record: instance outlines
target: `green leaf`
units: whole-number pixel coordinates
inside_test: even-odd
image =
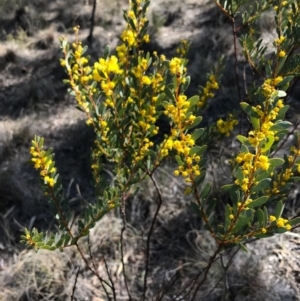
[[[286,105],[280,109],[277,116],[277,119],[284,119],[285,114],[288,110],[289,109],[289,105]]]
[[[263,207],[264,215],[264,226],[266,226],[268,222],[269,217],[267,208],[265,206]]]
[[[192,202],[191,205],[191,207],[195,214],[196,213],[201,219],[202,217],[202,215],[200,210],[198,204],[197,204],[194,202]]]
[[[270,184],[271,180],[270,178],[265,178],[267,179],[264,179],[257,184],[252,187],[251,189],[251,193],[257,192],[261,192],[269,188],[270,188]]]
[[[229,230],[228,229],[231,223],[231,219],[229,217],[231,213],[231,208],[229,204],[227,204],[225,208],[225,222],[224,226],[225,230]]]
[[[203,119],[202,116],[197,116],[194,121],[193,123],[186,127],[187,130],[191,129],[197,126],[202,120]],[[201,137],[202,134],[201,134],[197,139],[200,137]],[[203,131],[205,130],[203,129],[202,129]]]
[[[264,153],[269,150],[272,146],[274,142],[274,137],[273,135],[269,135],[266,140],[266,141],[262,147],[261,146],[261,151]]]
[[[241,147],[241,151],[239,152],[244,153],[249,153],[249,151],[248,147],[244,144],[242,144]]]
[[[166,95],[165,93],[161,93],[158,97],[156,101],[156,103],[161,103],[164,99],[165,101]]]
[[[202,184],[203,180],[204,180],[206,175],[205,171],[202,171],[200,175],[196,177],[195,176],[194,183],[197,187],[198,186],[201,184]]]
[[[195,141],[200,137],[201,137],[204,131],[204,129],[202,128],[198,128],[200,129],[196,129],[195,132],[194,130],[191,136],[191,138]],[[202,119],[202,118],[200,115],[199,117]]]
[[[252,125],[254,129],[259,129],[260,127],[260,122],[259,118],[257,118],[250,116],[250,120]]]
[[[261,227],[266,227],[264,216],[264,215],[263,211],[259,208],[260,209],[257,209],[256,213],[258,222],[260,227],[263,228]]]
[[[264,233],[266,234],[261,233],[259,234],[254,235],[255,238],[263,238],[272,237],[273,235],[273,233]]]
[[[277,70],[277,74],[279,74],[285,63],[286,62],[287,56],[285,56],[281,58],[280,57],[278,66]]]
[[[259,171],[259,172],[256,178],[255,177],[255,182],[259,182],[264,179],[268,177],[269,175],[270,174],[266,171],[262,171],[264,172]]]
[[[282,201],[278,201],[278,202],[275,209],[275,215],[276,219],[280,218],[283,212],[284,206],[283,202]]]
[[[275,123],[275,124],[270,127],[270,131],[278,131],[287,130],[292,124],[290,122],[286,121],[279,121]]]
[[[225,192],[230,190],[234,185],[235,184],[228,184],[224,185],[220,188],[222,192]]]
[[[284,160],[280,158],[272,158],[270,159],[269,160],[270,166],[272,167],[276,167],[280,166],[284,164]]]
[[[230,190],[229,191],[230,197],[233,203],[233,204],[237,204],[239,202],[241,197],[240,196],[240,190],[238,189],[232,190],[234,189]]]
[[[128,18],[127,23],[129,23],[131,27],[134,31],[136,31],[136,27],[134,22],[132,18],[128,17],[126,18]]]
[[[247,144],[248,142],[248,138],[246,138],[246,137],[241,135],[237,135],[236,137],[239,141],[240,142],[243,144]]]
[[[293,176],[293,178],[292,176],[290,180],[293,182],[300,182],[300,177],[298,176]]]
[[[253,220],[254,214],[254,210],[250,209],[248,210],[243,212],[240,216],[240,217],[236,223],[232,231],[231,232],[232,234],[237,232],[239,231],[245,226]]]
[[[187,76],[185,81],[182,85],[181,87],[181,91],[184,92],[186,91],[190,84],[191,78],[190,76]]]
[[[237,170],[236,174],[236,178],[239,180],[240,184],[244,178],[244,176],[243,171],[241,167],[240,166]]]
[[[294,76],[286,76],[281,82],[277,84],[277,87],[282,87],[291,82],[294,78]]]
[[[175,100],[175,96],[173,91],[172,91],[167,87],[165,87],[165,91],[164,89],[165,94],[169,100],[171,100],[174,104]]]
[[[265,196],[261,196],[263,197],[260,197],[254,200],[246,206],[249,208],[253,208],[261,206],[267,202],[269,198],[270,197]]]
[[[217,199],[213,198],[215,199],[210,200],[207,207],[205,211],[206,215],[209,217],[212,213],[213,212],[217,202]]]
[[[184,164],[180,157],[181,156],[175,155],[175,158],[179,166],[183,166]]]
[[[246,246],[244,244],[240,243],[238,244],[241,250],[245,252],[248,252],[248,250]]]
[[[257,112],[254,111],[253,107],[249,105],[249,104],[245,102],[241,102],[240,105],[243,111],[249,116],[256,118],[260,118],[260,117]]]
[[[105,49],[104,50],[104,57],[105,59],[109,57],[108,56],[110,55],[110,49],[109,45],[106,45]]]
[[[200,147],[199,146],[195,146],[190,149],[189,155],[192,156],[194,154],[201,156],[203,155],[207,148],[207,147],[208,146],[204,145]]]
[[[295,218],[289,221],[289,224],[292,226],[294,226],[300,223],[300,217],[296,217],[298,218]]]
[[[204,199],[207,198],[208,194],[209,195],[211,191],[211,184],[209,183],[207,183],[204,188],[201,192],[200,195],[200,199]]]
[[[197,95],[195,95],[193,96],[187,100],[190,104],[190,107],[196,105],[199,101],[199,96]]]

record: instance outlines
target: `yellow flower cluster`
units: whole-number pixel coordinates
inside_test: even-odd
[[[186,53],[187,54],[189,48],[189,44],[188,40],[181,40],[179,45],[177,49],[176,48],[176,53],[182,57],[182,58],[186,57]]]
[[[249,132],[248,135],[249,135],[248,139],[251,144],[255,147],[259,145],[261,141],[268,138],[268,136],[275,136],[277,132],[269,129],[274,125],[273,121],[277,118],[279,110],[284,106],[282,99],[278,100],[275,106],[272,110],[268,111],[268,107],[269,105],[266,100],[264,103],[265,107],[265,110],[263,111],[261,106],[259,105],[253,108],[260,117],[260,123],[261,121],[260,128],[259,128]]]
[[[259,168],[263,170],[268,170],[270,166],[269,159],[267,156],[263,155],[256,156],[248,152],[249,153],[239,153],[237,157],[236,158],[236,162],[240,164],[242,163],[241,167],[244,178],[241,181],[237,179],[234,184],[241,186],[242,190],[245,192],[249,191],[251,187],[253,184],[253,176],[254,174]],[[248,203],[252,201],[251,199],[248,199]]]
[[[289,166],[281,171],[278,175],[277,181],[273,181],[272,186],[271,193],[276,194],[280,193],[280,188],[285,185],[287,181],[291,179],[294,176],[293,167],[297,159],[300,155],[300,150],[299,150],[295,146],[291,147],[291,153],[288,157]],[[296,164],[296,168],[299,173],[300,171],[300,164]]]
[[[266,79],[263,84],[262,86],[262,90],[263,94],[266,98],[267,99],[271,96],[274,91],[276,91],[275,87],[283,80],[283,77],[281,76],[279,76],[274,79]]]
[[[211,74],[209,77],[207,82],[205,86],[201,92],[199,101],[198,106],[200,108],[202,108],[206,103],[208,99],[213,98],[215,94],[213,91],[219,89],[219,85],[214,74]]]
[[[291,225],[290,225],[288,220],[280,217],[280,218],[277,219],[275,216],[272,215],[270,216],[269,217],[270,222],[276,222],[277,227],[281,228],[285,228],[287,230],[291,230]]]
[[[79,27],[73,27],[76,35],[76,41],[72,45],[72,55],[69,54],[66,47],[64,51],[65,58],[60,60],[61,65],[66,68],[69,75],[69,83],[71,87],[74,92],[77,103],[81,110],[87,114],[87,124],[91,124],[93,123],[92,119],[90,115],[90,107],[91,101],[93,94],[98,90],[90,84],[93,79],[93,71],[91,67],[87,65],[89,61],[87,57],[83,57],[84,53],[84,50],[80,41],[78,41],[78,35]],[[82,93],[83,89],[87,91],[86,93]],[[61,40],[64,42],[64,39]]]
[[[145,74],[148,70],[148,59],[140,57],[138,61],[138,65],[132,68],[131,72],[136,78],[137,84],[140,88],[139,91],[147,90],[146,95],[141,96],[135,89],[131,88],[131,96],[125,103],[125,107],[130,103],[130,99],[134,99],[134,101],[137,105],[139,109],[139,118],[138,125],[140,129],[141,138],[136,138],[140,145],[139,149],[133,154],[133,161],[136,163],[142,160],[148,153],[153,144],[147,137],[149,135],[156,135],[159,129],[156,125],[157,117],[157,95],[165,89],[163,84],[164,80],[163,75],[163,69],[158,68],[162,66],[162,62],[166,59],[163,57],[158,58],[156,54],[155,66],[158,67],[154,74]],[[148,129],[152,129],[150,134]]]
[[[165,108],[165,112],[164,110],[165,115],[166,115],[172,118],[172,119],[176,124],[180,124],[185,123],[186,119],[187,112],[190,106],[190,104],[187,100],[187,96],[182,94],[181,93],[178,97],[176,104],[168,104]]]
[[[94,63],[93,74],[93,78],[94,80],[99,82],[102,80],[108,80],[111,74],[122,74],[123,70],[121,69],[118,60],[119,59],[115,56],[113,55],[106,59],[106,60],[102,58],[99,59],[99,61]]]
[[[155,144],[147,138],[145,138],[141,140],[141,146],[137,153],[136,151],[133,156],[134,158],[135,163],[136,163],[144,159],[144,158],[147,154],[148,153],[150,148]]]
[[[139,36],[140,33],[142,29],[145,25],[147,21],[147,18],[143,17],[137,17],[134,11],[130,9],[127,13],[127,17],[131,19],[131,20],[134,25],[134,27],[129,23],[131,22],[127,22],[127,26],[125,30],[123,31],[121,35],[121,39],[125,44],[128,48],[136,47],[137,46],[142,42],[148,43],[150,42],[150,38],[148,34],[144,34],[143,36]],[[121,50],[121,48],[118,49]]]
[[[284,36],[280,36],[279,38],[275,39],[275,43],[278,47],[279,46],[286,40],[286,37]]]
[[[174,171],[175,176],[182,175],[187,183],[192,181],[192,177],[200,175],[200,169],[198,163],[201,157],[195,154],[190,155],[191,148],[194,146],[195,142],[190,134],[187,134],[185,129],[194,119],[195,121],[196,116],[192,114],[187,114],[190,104],[185,95],[181,94],[177,97],[177,100],[175,104],[167,104],[165,107],[165,114],[171,119],[174,124],[174,128],[171,132],[171,136],[162,143],[161,154],[163,157],[168,155],[170,150],[174,150],[181,157],[184,164],[178,167],[180,168]]]
[[[232,131],[234,127],[234,126],[238,124],[238,120],[234,118],[232,114],[229,114],[229,116],[226,120],[220,119],[217,122],[217,128],[220,133],[223,134],[228,137]]]
[[[186,72],[186,67],[185,69],[183,62],[184,64],[184,59],[176,57],[172,58],[169,64],[169,66],[171,74],[175,75],[179,77],[182,76],[183,73]]]
[[[53,155],[47,155],[46,151],[40,148],[38,143],[36,142],[38,141],[33,140],[32,143],[30,150],[32,157],[31,161],[34,163],[34,168],[40,171],[40,175],[44,181],[45,184],[50,187],[54,187],[56,180],[55,178],[56,172],[55,162],[52,159]]]
[[[282,50],[278,53],[279,58],[280,56],[281,58],[286,56],[286,52]]]

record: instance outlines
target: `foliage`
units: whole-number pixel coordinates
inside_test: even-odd
[[[299,72],[299,50],[300,22],[299,5],[297,1],[267,0],[254,3],[240,17],[239,12],[244,6],[253,2],[245,0],[215,0],[216,6],[231,20],[235,55],[235,69],[241,112],[228,112],[228,119],[220,120],[206,128],[201,128],[201,113],[218,89],[222,71],[222,59],[208,76],[206,85],[200,88],[199,94],[188,98],[185,94],[191,80],[187,73],[187,62],[188,42],[184,41],[179,45],[176,56],[169,60],[162,54],[145,52],[141,46],[151,40],[147,32],[148,21],[145,17],[149,0],[132,0],[130,8],[123,14],[127,24],[122,34],[115,54],[110,54],[110,48],[106,48],[104,56],[92,64],[89,57],[85,55],[87,49],[78,39],[78,27],[74,28],[76,39],[71,45],[62,37],[61,46],[64,56],[61,62],[70,78],[66,82],[70,87],[70,92],[76,99],[78,109],[86,113],[86,123],[94,129],[96,136],[91,167],[94,177],[97,202],[87,206],[82,219],[76,220],[77,230],[73,230],[73,215],[64,197],[51,150],[44,150],[44,140],[38,136],[33,139],[31,150],[34,167],[39,170],[44,184],[45,192],[50,198],[54,206],[60,231],[55,234],[41,233],[34,229],[30,231],[26,229],[23,240],[36,249],[62,249],[73,244],[79,249],[78,239],[87,235],[96,223],[110,210],[120,208],[124,224],[120,240],[126,227],[125,202],[136,190],[140,182],[147,177],[151,180],[161,198],[154,176],[156,170],[170,157],[178,163],[173,175],[183,177],[188,186],[185,193],[193,195],[195,202],[193,206],[218,246],[207,264],[203,279],[189,289],[191,300],[195,297],[213,263],[223,250],[237,245],[243,249],[250,238],[261,238],[290,230],[299,225],[300,218],[286,219],[282,217],[287,196],[293,184],[299,180],[300,166],[300,137],[291,123],[284,119],[289,106],[283,102]],[[220,192],[229,196],[224,211],[223,223],[216,219],[214,212],[216,204],[221,201],[210,199],[211,184],[204,185],[206,162],[206,145],[211,138],[215,141],[225,139],[233,133],[241,144],[239,152],[231,160],[232,182],[222,187]],[[256,27],[256,20],[267,10],[274,10],[277,34],[271,56],[267,54],[267,46],[262,46],[263,41]],[[243,98],[237,69],[237,36],[242,46],[244,55],[256,76],[253,85],[248,87],[246,94]],[[163,116],[167,116],[171,129],[160,143],[154,143],[155,137],[161,133],[156,121]],[[101,172],[104,159],[111,164],[115,177],[113,184],[106,181]],[[290,134],[294,134],[294,144],[283,157],[277,155]],[[149,248],[148,244],[143,293],[142,298],[146,297]],[[239,134],[235,128],[239,121],[241,125]],[[155,221],[156,214],[148,238],[149,242]],[[124,276],[126,282],[125,264],[122,259]],[[252,128],[245,131],[245,122]],[[113,284],[109,285],[114,294]]]

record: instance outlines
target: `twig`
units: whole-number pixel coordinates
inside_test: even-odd
[[[75,292],[77,283],[78,276],[79,276],[80,269],[79,267],[76,273],[75,279],[72,290],[71,301],[75,300],[74,299]]]
[[[92,272],[98,279],[102,285],[105,284],[109,287],[111,288],[111,285],[105,280],[95,271],[90,267],[87,260],[83,254],[82,251],[79,246],[77,242],[76,241],[75,245],[80,255],[84,261],[86,266],[90,272]],[[106,293],[106,290],[105,291]]]
[[[288,133],[287,134],[284,140],[282,140],[278,147],[276,149],[270,156],[270,157],[274,157],[278,151],[282,148],[287,141],[290,136],[294,134],[294,133],[297,129],[300,124],[300,119],[294,126],[292,130]]]
[[[180,277],[181,276],[176,276],[176,272],[171,278],[167,285],[165,289],[164,289],[160,292],[155,300],[157,301],[161,301],[168,291],[173,287],[175,283]]]
[[[121,231],[120,239],[121,255],[122,270],[125,284],[126,289],[129,300],[132,301],[132,298],[129,289],[126,272],[125,270],[124,253],[124,233],[126,229],[126,224],[127,224],[126,220],[125,203],[125,198],[123,194],[122,197],[122,204],[120,208],[123,224]]]
[[[222,299],[222,301],[224,301],[226,297],[228,290],[228,283],[227,272],[228,268],[224,263],[224,259],[221,253],[220,259],[222,267],[224,271],[223,275],[224,285],[224,293]]]
[[[91,20],[90,31],[89,35],[87,39],[89,44],[91,45],[89,46],[92,46],[93,40],[93,34],[95,19],[95,14],[97,2],[97,0],[93,0],[93,6]]]
[[[153,183],[158,194],[158,205],[155,212],[154,217],[153,217],[149,232],[148,232],[146,244],[146,262],[145,266],[144,283],[143,287],[142,300],[144,301],[145,299],[147,288],[147,279],[149,271],[149,266],[150,246],[150,240],[153,232],[154,226],[162,204],[162,196],[161,192],[153,175],[149,170],[147,170],[147,174],[148,174],[150,178]]]
[[[105,267],[109,280],[110,281],[113,293],[113,295],[114,301],[116,301],[116,294],[114,284],[113,280],[112,282],[111,274],[108,268],[107,262],[105,258],[105,256],[103,256],[103,260],[104,260]]]
[[[109,301],[111,300],[111,299],[105,286],[104,285],[103,281],[101,280],[95,264],[94,258],[92,254],[90,242],[90,237],[88,234],[87,238],[88,240],[88,244],[89,254],[91,258],[93,267],[95,272],[94,273],[99,280],[102,286]],[[110,288],[112,289],[113,285]]]
[[[208,273],[211,267],[215,260],[216,260],[217,256],[223,247],[223,246],[224,245],[220,244],[214,253],[211,257],[207,266],[205,270],[203,278],[199,283],[196,288],[192,296],[191,301],[193,301],[195,298],[200,288],[206,280],[207,278]],[[192,286],[192,287],[189,292],[190,293],[193,289],[200,276],[203,273],[199,273],[196,278]]]
[[[175,300],[185,300],[190,294],[194,288],[196,283],[199,279],[202,274],[203,274],[203,270],[201,270],[191,282],[182,289],[176,297]],[[214,254],[210,257],[209,263],[207,265],[205,269],[204,267],[205,272],[204,277],[197,287],[195,292],[191,300],[193,300],[195,297],[197,292],[205,281],[209,271],[213,263],[217,258],[217,255],[220,251],[223,246],[221,245],[220,244]],[[185,292],[186,291],[188,292],[179,298],[179,295]],[[187,291],[187,290],[191,285],[191,288]]]

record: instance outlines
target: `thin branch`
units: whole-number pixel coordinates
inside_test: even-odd
[[[111,277],[111,274],[108,268],[107,262],[105,258],[105,256],[103,256],[103,260],[104,260],[105,267],[109,280],[110,281],[113,293],[113,295],[114,301],[116,301],[116,293],[114,283]]]
[[[237,32],[235,26],[235,18],[233,17],[231,18],[232,24],[232,28],[234,43],[234,49],[235,67],[235,74],[237,87],[239,99],[239,102],[243,101],[242,100],[240,88],[239,81],[238,70],[238,66],[237,49]]]
[[[158,194],[158,205],[155,212],[147,237],[146,246],[146,262],[145,266],[144,283],[143,287],[142,300],[144,301],[146,296],[147,286],[147,279],[149,271],[149,266],[150,246],[150,241],[153,231],[155,222],[156,222],[162,203],[162,194],[152,173],[148,170],[147,169],[147,174],[148,174]]]
[[[111,300],[111,299],[105,286],[104,285],[103,281],[101,279],[101,277],[100,277],[95,264],[94,258],[92,254],[90,242],[90,237],[88,234],[88,244],[89,254],[91,258],[93,267],[94,269],[94,275],[96,275],[96,276],[99,280],[102,286],[109,301]],[[112,285],[110,288],[112,289]]]
[[[200,277],[203,273],[203,270],[201,270],[192,281],[181,290],[175,299],[176,300],[187,300],[188,297],[191,293]],[[209,271],[213,263],[217,258],[218,253],[220,252],[223,246],[221,245],[219,245],[217,249],[211,257],[206,267],[204,268],[205,272],[204,277],[199,284],[196,289],[191,300],[193,300],[195,297],[202,284],[204,283],[207,277]],[[183,296],[179,297],[179,296],[185,292],[186,291],[187,291]]]
[[[77,242],[76,241],[75,245],[80,255],[84,261],[86,266],[87,267],[89,271],[93,273],[93,275],[95,275],[101,283],[105,284],[109,287],[111,288],[110,284],[105,280],[95,271],[90,267],[88,262],[84,255],[83,255],[82,251],[79,246]]]
[[[97,0],[93,0],[93,6],[91,20],[90,31],[89,35],[87,39],[90,46],[92,46],[93,40],[93,34],[95,19],[95,14],[97,2]]]
[[[225,265],[223,256],[222,255],[221,253],[220,259],[222,267],[224,271],[223,275],[224,285],[224,291],[222,299],[222,301],[225,300],[228,290],[228,280],[227,273],[228,267]]]
[[[72,290],[71,301],[75,300],[74,299],[75,292],[77,283],[78,276],[79,276],[80,269],[79,267],[76,273],[75,278],[75,279]]]
[[[276,149],[270,156],[270,157],[274,157],[279,150],[283,147],[291,135],[295,134],[294,133],[297,129],[300,124],[300,119],[294,126],[292,130],[288,133],[287,134],[284,140],[282,140],[278,147]]]
[[[176,282],[180,277],[181,276],[176,276],[176,272],[171,278],[167,285],[166,284],[166,288],[162,290],[162,291],[158,293],[158,295],[155,300],[157,301],[161,301],[168,291],[174,286]]]
[[[195,298],[199,290],[205,281],[206,281],[207,277],[209,271],[212,266],[212,265],[217,258],[217,256],[220,252],[224,245],[220,244],[214,253],[211,257],[207,266],[205,270],[203,278],[199,283],[196,288],[192,296],[191,301],[193,301]],[[191,289],[190,288],[190,292],[192,291],[195,285],[199,278],[202,273],[199,273],[195,280],[193,285]]]
[[[124,253],[124,233],[126,229],[126,225],[127,223],[126,219],[125,204],[125,198],[123,194],[122,196],[122,203],[120,209],[123,222],[123,225],[121,231],[120,239],[121,255],[122,270],[125,284],[126,289],[129,300],[132,301],[132,298],[129,289],[126,272],[125,270]]]

